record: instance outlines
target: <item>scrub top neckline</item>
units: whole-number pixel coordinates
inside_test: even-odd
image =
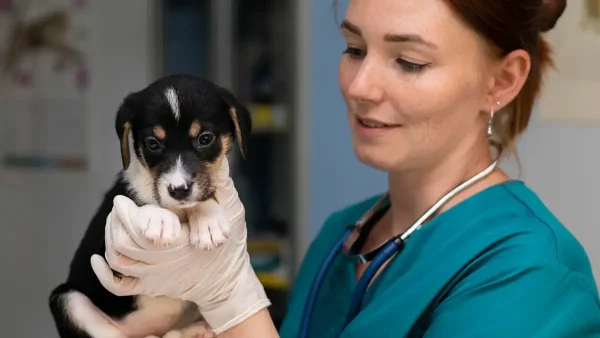
[[[468,221],[464,218],[472,215],[464,211],[474,210],[489,207],[490,201],[497,197],[499,192],[504,191],[507,186],[518,185],[524,185],[524,181],[513,179],[492,185],[467,198],[441,213],[428,222],[423,224],[422,228],[414,232],[407,240],[407,247],[412,242],[418,242],[421,236],[427,235],[427,232],[435,231],[435,227],[441,226],[446,220],[452,220],[452,223],[461,224]],[[381,282],[385,277],[387,271],[396,269],[397,263],[395,255],[384,270],[380,272],[378,276],[372,280],[370,285],[367,289],[364,298],[363,306],[366,306],[377,290]],[[341,252],[341,263],[343,266],[351,287],[350,293],[351,295],[358,282],[356,278],[356,259]],[[373,201],[382,196],[378,195]],[[363,211],[366,212],[370,205]]]

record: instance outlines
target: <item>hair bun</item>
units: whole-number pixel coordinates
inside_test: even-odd
[[[566,0],[542,0],[542,3],[539,15],[539,32],[546,32],[554,28],[558,20],[564,12],[566,7]]]

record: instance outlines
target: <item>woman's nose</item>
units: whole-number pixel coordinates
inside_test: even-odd
[[[366,61],[369,59],[365,59],[359,68],[348,89],[348,94],[351,99],[359,101],[367,101],[378,102],[382,100],[384,96],[384,92],[382,84],[383,80],[381,72],[381,66],[374,62]]]

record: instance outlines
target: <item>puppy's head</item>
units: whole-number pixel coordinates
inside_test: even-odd
[[[251,119],[248,111],[229,91],[201,78],[185,75],[172,75],[160,79],[141,91],[130,94],[125,98],[118,111],[116,119],[116,131],[120,141],[125,180],[136,199],[142,203],[151,203],[172,209],[193,207],[197,203],[214,197],[215,188],[213,184],[217,169],[228,152],[235,143],[239,148],[243,157],[247,154],[246,141],[251,131]],[[133,136],[133,145],[130,151],[129,135]]]

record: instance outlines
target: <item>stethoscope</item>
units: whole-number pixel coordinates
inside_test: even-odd
[[[444,196],[428,210],[402,234],[393,237],[377,248],[364,254],[358,253],[366,236],[364,236],[389,207],[389,195],[385,194],[353,225],[348,226],[344,234],[329,253],[317,274],[310,289],[300,325],[299,338],[307,338],[318,294],[325,276],[340,250],[355,258],[358,264],[370,263],[359,280],[352,296],[350,306],[344,325],[345,328],[357,315],[361,309],[365,293],[373,277],[383,264],[395,254],[400,254],[403,250],[407,239],[422,226],[425,221],[450,199],[465,189],[488,175],[497,167],[498,159],[487,168],[455,188]],[[349,243],[353,243],[350,247]]]

